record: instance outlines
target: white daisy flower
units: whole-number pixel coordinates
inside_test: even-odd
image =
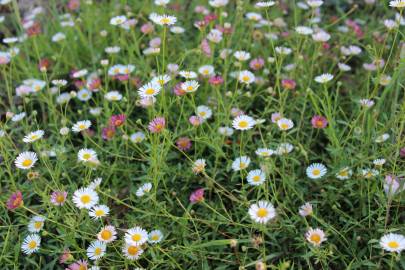
[[[168,83],[171,79],[172,78],[168,75],[164,74],[165,75],[161,75],[154,77],[151,81],[151,83],[157,84],[161,86],[163,86]]]
[[[254,82],[255,81],[255,77],[253,73],[247,70],[242,70],[244,71],[239,72],[238,77],[239,82],[246,84],[248,84],[248,85]]]
[[[313,34],[313,32],[312,28],[305,26],[297,26],[295,29],[295,30],[298,34],[305,35],[309,35]]]
[[[139,197],[141,197],[145,195],[145,193],[149,193],[151,191],[152,187],[152,183],[147,183],[143,184],[141,187],[140,186],[136,192],[136,196]]]
[[[196,76],[198,76],[196,72],[192,71],[183,71],[183,70],[179,72],[179,75],[186,79],[194,79],[198,77]]]
[[[306,233],[305,236],[308,242],[317,247],[319,247],[322,243],[323,242],[327,240],[327,239],[323,230],[318,228],[314,229],[310,228]]]
[[[253,128],[256,123],[256,122],[252,117],[245,115],[240,115],[235,118],[232,123],[233,128],[237,130],[248,130]]]
[[[78,161],[85,162],[93,162],[97,160],[97,154],[93,149],[89,149],[85,148],[84,149],[80,149],[77,156],[78,156]]]
[[[110,19],[110,24],[116,26],[116,25],[120,25],[126,22],[127,21],[127,17],[122,15],[118,16],[117,16]]]
[[[395,252],[399,253],[404,250],[405,250],[405,237],[400,234],[390,233],[381,237],[380,242],[380,246],[385,250],[391,252]]]
[[[162,87],[161,86],[160,84],[156,84],[156,83],[151,82],[144,85],[140,88],[138,89],[138,93],[142,98],[153,97],[160,93]]]
[[[25,238],[21,247],[22,251],[26,254],[29,255],[38,251],[40,246],[41,240],[40,236],[37,234],[30,234]]]
[[[235,159],[232,164],[232,169],[235,171],[239,171],[247,168],[249,165],[251,161],[249,157],[247,156],[242,156]]]
[[[375,159],[373,162],[374,165],[377,166],[383,166],[386,162],[386,160],[384,159]]]
[[[249,52],[243,51],[235,51],[233,55],[234,55],[235,58],[239,61],[245,61],[249,60],[251,56]]]
[[[134,133],[130,136],[130,140],[134,143],[138,143],[144,140],[145,138],[145,134],[143,132],[139,131],[139,132]]]
[[[214,67],[211,65],[203,65],[205,66],[201,66],[198,70],[198,72],[202,75],[206,77],[213,75],[215,71]]]
[[[114,226],[108,225],[110,226],[107,226],[103,227],[97,235],[98,240],[102,242],[108,243],[112,242],[117,239],[116,238],[117,233]]]
[[[36,130],[38,131],[31,132],[28,134],[23,138],[23,142],[28,143],[29,143],[33,142],[42,138],[44,134],[44,131],[42,130]]]
[[[163,233],[159,230],[155,230],[151,231],[148,235],[148,242],[154,244],[154,243],[158,243],[162,241],[163,237]]]
[[[54,34],[51,39],[53,43],[54,42],[59,42],[66,39],[66,35],[60,32],[59,32],[55,34]]]
[[[327,169],[326,166],[320,163],[314,163],[307,167],[306,172],[307,176],[312,179],[317,179],[321,178],[327,173]]]
[[[122,249],[123,252],[126,258],[131,260],[135,260],[139,259],[140,255],[143,253],[143,249],[138,245],[128,244],[130,243],[125,243],[123,248]]]
[[[393,0],[395,1],[390,1],[389,4],[390,7],[400,8],[404,8],[405,6],[405,0]]]
[[[35,152],[23,152],[19,154],[15,160],[15,165],[16,167],[24,170],[32,168],[38,160],[37,155]]]
[[[313,212],[313,208],[311,203],[308,202],[306,203],[301,206],[300,206],[299,210],[299,214],[303,217],[305,217],[311,215]]]
[[[79,121],[73,125],[72,130],[72,131],[77,133],[88,129],[91,125],[91,121],[89,120],[82,120],[84,121]]]
[[[249,213],[251,219],[256,222],[259,223],[265,224],[266,223],[270,220],[276,217],[276,211],[274,207],[270,202],[264,201],[258,201],[258,203],[252,204],[249,209],[248,213]]]
[[[41,216],[33,216],[29,222],[28,227],[28,231],[32,233],[36,233],[40,232],[44,225],[45,218]]]
[[[195,92],[199,87],[200,86],[198,82],[194,80],[190,80],[192,81],[187,81],[181,84],[181,89],[186,92],[189,93]]]
[[[324,84],[332,80],[334,77],[333,75],[328,73],[325,73],[315,77],[315,81],[319,83]]]
[[[219,133],[224,136],[232,136],[234,132],[234,129],[226,126],[222,127],[219,127],[218,130]]]
[[[104,96],[105,99],[109,101],[120,101],[122,99],[122,95],[117,91],[109,91],[111,92],[107,92]]]
[[[106,205],[96,205],[92,207],[89,212],[89,216],[93,218],[94,219],[100,219],[103,217],[109,216],[108,215],[110,211],[110,208]]]
[[[255,5],[256,7],[261,8],[271,7],[271,6],[275,5],[275,2],[273,1],[259,1],[261,2],[257,2]]]
[[[127,230],[126,234],[125,235],[125,242],[132,245],[136,245],[139,246],[145,243],[148,239],[148,232],[142,228],[138,226]]]
[[[256,186],[260,185],[264,183],[266,179],[265,174],[262,170],[258,169],[249,171],[247,176],[247,180],[250,185]]]
[[[258,156],[263,157],[269,157],[273,155],[274,154],[274,150],[267,148],[258,148],[255,152]]]
[[[291,152],[292,150],[293,152],[294,146],[292,144],[288,143],[281,143],[277,148],[275,152],[276,155],[285,155]]]
[[[25,118],[26,114],[27,113],[23,112],[18,114],[13,115],[13,118],[12,116],[11,121],[15,122],[19,122],[20,121],[24,118]]]
[[[322,4],[323,6],[323,1],[321,0],[307,0],[306,2],[308,5],[309,6],[312,8],[317,8],[321,6]]]
[[[352,175],[353,171],[348,167],[344,167],[346,168],[343,168],[336,173],[336,178],[338,178],[340,180],[344,180],[349,179]]]
[[[106,243],[103,242],[98,240],[96,240],[92,242],[87,249],[86,253],[90,260],[97,260],[101,258],[105,255],[106,247]]]
[[[277,121],[277,124],[280,130],[285,131],[290,129],[294,127],[294,124],[292,120],[286,118],[282,118]]]
[[[200,173],[205,170],[206,163],[205,159],[197,159],[193,164],[192,171],[196,174]]]
[[[85,88],[81,89],[77,94],[77,98],[81,101],[86,101],[90,100],[92,96],[92,92]]]
[[[212,114],[212,110],[207,106],[201,105],[197,107],[196,112],[197,116],[201,117],[202,119],[206,120],[210,118],[211,118]]]
[[[87,188],[80,188],[74,192],[73,197],[72,199],[75,205],[80,209],[90,209],[97,204],[99,200],[99,196],[98,195],[93,189]]]
[[[168,25],[172,25],[176,23],[177,22],[177,18],[174,16],[163,14],[165,15],[159,15],[155,13],[151,13],[153,14],[150,14],[149,19],[153,22],[158,25],[163,25],[161,26]]]

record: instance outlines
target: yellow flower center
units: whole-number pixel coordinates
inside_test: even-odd
[[[254,183],[255,182],[259,182],[261,178],[260,177],[259,175],[255,175],[253,178]]]
[[[240,167],[241,169],[245,169],[247,167],[246,163],[242,162],[240,162]]]
[[[134,256],[139,252],[139,248],[136,246],[129,246],[127,250],[130,255]]]
[[[316,176],[320,175],[320,173],[321,173],[319,169],[313,169],[312,174]]]
[[[250,79],[250,77],[246,75],[242,77],[242,80],[246,82],[248,82]]]
[[[86,153],[84,154],[83,155],[83,159],[87,160],[91,158],[91,154],[87,153]]]
[[[257,212],[257,216],[260,218],[263,218],[267,216],[268,214],[268,210],[265,208],[259,208]]]
[[[40,229],[42,226],[42,222],[41,221],[37,221],[34,223],[34,227],[37,229]]]
[[[159,236],[156,234],[154,235],[150,238],[154,241],[155,241],[159,240]]]
[[[62,203],[63,203],[65,199],[65,198],[62,194],[58,194],[60,195],[57,195],[55,200],[57,201],[55,202]]]
[[[310,240],[314,243],[319,244],[321,240],[321,238],[319,234],[314,233],[314,235],[313,233],[310,237]]]
[[[80,124],[79,127],[79,129],[85,129],[87,127],[83,124]]]
[[[193,87],[192,86],[188,86],[187,89],[188,91],[192,91],[193,89]]]
[[[29,166],[33,163],[32,160],[28,159],[27,159],[23,161],[22,164],[24,167],[28,167]]]
[[[98,247],[94,250],[94,254],[96,255],[100,255],[102,251],[100,247],[99,249]]]
[[[31,249],[33,249],[37,247],[37,245],[36,241],[32,240],[33,241],[29,242],[28,247]]]
[[[389,241],[387,245],[391,248],[398,248],[399,247],[399,243],[396,241]]]
[[[148,89],[144,92],[149,95],[151,95],[155,93],[155,90],[151,88]]]
[[[168,18],[162,18],[161,21],[162,24],[166,24],[170,23],[170,19]]]
[[[348,172],[345,170],[344,170],[340,172],[339,175],[344,177],[348,176]]]
[[[83,204],[87,204],[91,201],[91,197],[90,196],[86,194],[87,195],[82,195],[80,199]]]
[[[112,236],[112,233],[108,230],[103,230],[101,233],[101,238],[105,240],[109,240]]]
[[[95,215],[98,217],[103,216],[105,214],[104,210],[100,209],[99,209],[95,211]]]
[[[280,125],[281,129],[285,130],[289,128],[289,125],[287,123],[283,123]]]
[[[37,135],[31,135],[31,140],[35,140],[39,138],[38,137]]]
[[[248,122],[243,120],[244,121],[240,121],[238,125],[240,128],[244,128],[248,127]]]
[[[142,238],[143,237],[139,234],[135,234],[131,237],[133,241],[137,241],[136,242],[141,240]]]

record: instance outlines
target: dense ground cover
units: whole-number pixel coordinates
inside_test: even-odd
[[[405,259],[401,253],[405,248],[405,169],[405,108],[404,97],[405,47],[403,30],[405,1],[348,1],[293,1],[189,0],[53,1],[28,11],[20,11],[17,1],[1,0],[0,89],[0,184],[0,264],[2,269],[368,269],[405,269]]]

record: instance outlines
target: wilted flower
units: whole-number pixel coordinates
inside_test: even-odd
[[[204,188],[199,188],[192,192],[189,198],[190,202],[193,203],[197,203],[202,201],[203,199],[204,201]]]

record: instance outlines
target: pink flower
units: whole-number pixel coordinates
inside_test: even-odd
[[[196,203],[200,202],[204,200],[204,188],[199,188],[192,192],[189,198],[190,202],[192,203]]]
[[[96,92],[100,87],[101,85],[101,79],[99,78],[93,78],[92,80],[87,83],[89,90]]]
[[[186,92],[181,88],[182,84],[183,83],[179,83],[175,85],[173,89],[174,94],[177,96],[182,96],[186,94]]]
[[[120,81],[128,81],[129,79],[129,75],[127,74],[124,74],[120,75],[115,75],[113,78]]]
[[[161,39],[158,37],[156,37],[149,41],[149,46],[153,48],[159,48],[161,44]]]
[[[238,108],[231,108],[231,114],[233,117],[237,117],[245,114],[246,113],[242,110]]]
[[[161,117],[157,117],[151,121],[148,126],[148,129],[153,133],[160,133],[165,127],[166,123],[165,118]]]
[[[216,20],[217,19],[217,15],[214,13],[212,13],[207,15],[204,17],[204,21],[207,25],[208,24],[211,22]]]
[[[21,191],[18,190],[10,196],[6,204],[8,209],[9,210],[13,210],[17,208],[22,206],[23,204],[23,199]]]
[[[59,263],[62,264],[63,264],[72,259],[73,259],[73,257],[70,252],[69,249],[65,249],[59,258]]]
[[[283,79],[281,83],[282,83],[282,87],[285,89],[292,90],[294,90],[296,86],[296,82],[294,80],[290,79]]]
[[[50,201],[53,205],[58,206],[62,206],[66,201],[67,195],[68,193],[64,191],[54,191],[51,195]]]
[[[2,55],[4,56],[0,56],[0,65],[4,65],[9,63],[11,59],[12,58],[8,55]]]
[[[214,85],[219,85],[223,84],[224,81],[222,77],[223,76],[217,75],[213,76],[209,79],[209,82],[210,84],[216,86]]]
[[[152,25],[149,21],[148,23],[142,25],[141,28],[141,32],[145,34],[148,34],[153,32],[154,30],[154,28],[153,23]]]
[[[38,65],[38,69],[41,71],[45,71],[49,69],[51,65],[51,63],[49,59],[45,58],[44,58],[40,60]]]
[[[110,120],[109,122],[111,126],[118,127],[123,125],[125,121],[126,117],[124,114],[118,114],[120,115],[115,115],[111,116]]]
[[[274,112],[276,113],[272,113],[271,118],[272,123],[277,123],[279,119],[280,120],[282,117],[282,115],[278,112]]]
[[[401,158],[405,158],[405,147],[404,147],[400,149],[400,156]]]
[[[109,126],[102,129],[102,138],[105,140],[110,140],[115,136],[116,130],[115,132],[115,127],[113,126]]]
[[[211,50],[210,45],[207,39],[203,39],[200,46],[203,53],[208,57],[210,57],[212,55],[212,51]]]
[[[265,62],[263,58],[255,58],[250,61],[249,65],[251,69],[256,71],[261,69],[264,65]]]
[[[68,9],[74,11],[72,10],[77,10],[80,6],[80,0],[70,0],[68,3]]]
[[[186,151],[190,149],[192,145],[191,140],[187,137],[182,137],[178,139],[177,138],[176,144],[178,148],[182,151]]]
[[[204,119],[198,116],[193,115],[193,117],[192,115],[189,119],[189,122],[194,126],[199,126],[204,120]]]
[[[328,124],[328,122],[326,118],[322,116],[316,115],[311,119],[311,123],[314,128],[320,129],[325,128]]]
[[[79,260],[74,263],[70,264],[68,268],[65,269],[67,270],[87,270],[88,268],[88,264],[86,260]]]

